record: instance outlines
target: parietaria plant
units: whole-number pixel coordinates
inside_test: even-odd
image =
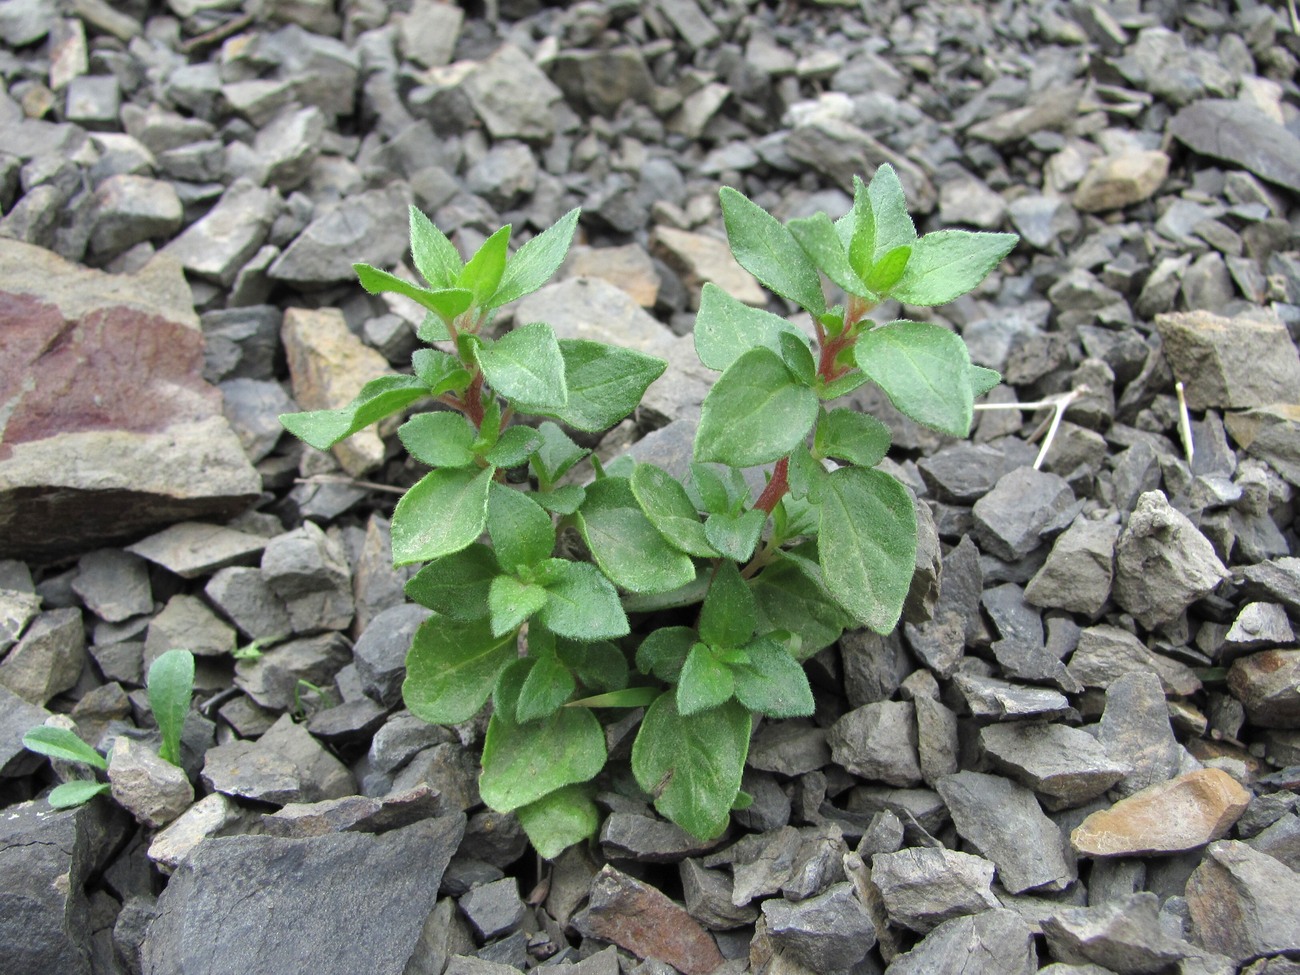
[[[190,651],[174,649],[161,654],[150,667],[146,677],[148,699],[161,736],[160,757],[176,766],[181,766],[180,743],[184,721],[190,707],[195,669],[194,657]],[[94,771],[107,772],[109,761],[69,729],[43,725],[28,731],[23,738],[24,748],[55,759],[88,766],[92,771],[92,778],[64,782],[52,789],[48,797],[49,805],[54,808],[68,808],[78,806],[98,795],[110,791],[110,785],[93,777]]]
[[[481,796],[493,810],[516,813],[538,852],[549,859],[598,829],[593,782],[607,762],[605,725],[641,713],[630,757],[634,780],[660,813],[702,840],[718,836],[749,798],[739,790],[755,712],[774,719],[813,714],[814,699],[801,662],[855,626],[886,633],[896,626],[913,576],[917,535],[913,500],[901,483],[877,466],[890,448],[890,433],[878,419],[832,403],[867,382],[877,383],[901,413],[949,436],[969,434],[973,400],[1001,381],[997,373],[972,364],[962,338],[935,323],[871,320],[870,312],[888,297],[913,306],[941,305],[975,288],[1018,243],[1015,235],[948,230],[917,236],[897,174],[886,164],[867,184],[855,178],[853,209],[836,221],[823,213],[783,224],[731,187],[720,190],[726,233],[736,260],[767,287],[809,313],[815,338],[780,316],[745,305],[710,283],[703,287],[694,334],[700,361],[720,374],[704,401],[686,483],[655,466],[622,458],[604,467],[565,431],[601,432],[629,415],[667,364],[642,353],[585,340],[559,339],[545,322],[524,323],[494,340],[485,333],[496,309],[545,285],[564,259],[578,221],[576,209],[508,256],[509,225],[493,234],[467,262],[425,215],[410,209],[411,250],[424,285],[413,284],[365,264],[354,265],[365,290],[406,295],[428,311],[417,336],[432,346],[413,353],[411,374],[374,379],[346,408],[282,415],[285,428],[320,450],[423,399],[443,407],[407,418],[397,433],[412,458],[432,468],[398,501],[391,523],[394,564],[426,563],[405,587],[408,597],[435,612],[413,638],[402,692],[410,711],[435,724],[466,722],[493,699],[482,757]],[[770,466],[766,487],[754,498],[741,469]],[[822,276],[846,295],[843,304],[827,306]],[[590,460],[592,477],[581,485],[576,466]]]

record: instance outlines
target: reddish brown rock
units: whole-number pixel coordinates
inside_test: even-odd
[[[1079,854],[1092,857],[1129,856],[1178,852],[1193,849],[1224,836],[1245,810],[1251,794],[1221,769],[1206,768],[1152,785],[1116,803],[1109,808],[1089,815],[1071,834],[1071,843]]]
[[[0,246],[0,557],[49,560],[135,538],[172,522],[198,517],[232,515],[257,498],[261,483],[224,416],[220,392],[202,379],[203,340],[190,292],[178,264],[158,258],[135,276],[116,276],[79,267],[44,249],[5,239]]]
[[[1243,657],[1234,662],[1228,674],[1228,685],[1232,692],[1243,704],[1251,721],[1256,724],[1274,728],[1300,728],[1300,650],[1283,650],[1273,649]]]
[[[616,944],[641,958],[652,958],[669,964],[685,975],[706,975],[722,965],[724,960],[713,938],[683,909],[661,892],[607,865],[592,881],[588,906],[573,918],[572,925],[585,937],[593,937]]]

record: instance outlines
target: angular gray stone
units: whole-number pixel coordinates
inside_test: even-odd
[[[853,774],[869,779],[875,779],[897,786],[913,786],[923,781],[917,750],[917,730],[914,705],[910,702],[882,701],[865,705],[847,713],[832,726],[827,736],[833,760]]]
[[[1033,975],[1038,969],[1038,959],[1034,941],[1035,931],[1012,910],[995,909],[971,916],[958,917],[939,925],[911,950],[896,957],[889,967],[890,975],[934,975],[949,971],[954,960],[961,959],[961,975]]]
[[[425,608],[414,604],[406,604],[385,610],[375,617],[358,639],[353,651],[364,691],[375,700],[388,705],[397,704],[401,698],[401,683],[405,675],[406,656],[416,631],[433,614]]]
[[[1094,963],[1122,975],[1162,972],[1195,950],[1188,943],[1171,939],[1164,931],[1159,921],[1160,899],[1156,894],[1144,890],[1121,900],[1081,907],[1065,907],[1044,921],[1042,927],[1052,956],[1061,962],[1080,964]]]
[[[1062,609],[1095,618],[1109,598],[1113,579],[1115,546],[1121,529],[1117,523],[1079,517],[1056,540],[1043,566],[1024,588],[1025,600],[1035,606]]]
[[[969,713],[978,718],[997,720],[1011,720],[1034,717],[1045,719],[1063,716],[1071,711],[1068,699],[1056,689],[1013,684],[1000,679],[972,673],[957,673],[952,680]]]
[[[204,592],[207,597],[226,618],[232,622],[246,639],[273,644],[291,635],[293,630],[289,614],[283,603],[271,588],[258,568],[233,566],[218,570],[205,587]]]
[[[363,971],[377,975],[403,975],[426,950],[426,922],[434,908],[441,876],[464,831],[464,817],[454,814],[381,834],[335,833],[309,839],[243,836],[205,840],[181,863],[158,902],[158,913],[143,943],[143,975],[158,975],[179,970],[201,975],[237,970],[252,975],[271,975],[304,966],[314,971]]]
[[[39,614],[41,606],[41,598],[34,593],[5,588],[0,588],[0,654],[7,652],[16,642],[32,619]]]
[[[993,775],[963,771],[941,779],[936,787],[948,808],[959,835],[997,865],[999,882],[1010,892],[1019,893],[1033,889],[1062,891],[1078,877],[1066,840],[1059,827],[1045,816],[1032,792],[1022,786]]]
[[[353,262],[364,262],[380,268],[391,268],[403,258],[407,245],[406,229],[410,192],[406,184],[394,184],[386,188],[371,190],[346,199],[317,215],[272,264],[266,273],[273,280],[308,290],[355,279]]]
[[[945,678],[951,676],[963,654],[968,640],[977,633],[980,626],[979,609],[983,580],[978,550],[969,536],[963,536],[960,543],[942,556],[942,581],[938,599],[929,621],[917,624],[905,623],[904,634],[911,649],[937,676]]]
[[[977,501],[972,509],[974,537],[982,549],[1005,561],[1016,562],[1037,548],[1043,538],[1066,528],[1077,512],[1077,505],[1074,494],[1065,480],[1057,475],[1023,466],[1001,477],[992,490]]]
[[[208,575],[227,566],[256,564],[268,541],[263,537],[220,525],[188,521],[173,525],[129,546],[127,550],[167,569],[186,580]]]
[[[241,811],[237,804],[220,793],[212,793],[195,803],[158,833],[148,847],[148,858],[165,874],[171,874],[180,864],[204,839],[240,822]]]
[[[876,931],[866,910],[857,898],[852,884],[845,882],[834,885],[822,894],[799,902],[771,899],[764,902],[762,908],[769,936],[777,947],[812,971],[825,972],[847,969],[859,962],[876,943]]]
[[[279,382],[246,378],[234,378],[222,382],[219,387],[223,397],[223,412],[238,437],[250,461],[256,464],[272,452],[285,431],[278,419],[279,415],[296,411],[296,405]]]
[[[1293,485],[1300,484],[1300,406],[1287,402],[1228,414],[1223,421],[1234,441],[1252,457],[1262,460]]]
[[[956,917],[997,908],[1001,905],[990,890],[995,870],[993,863],[980,857],[941,848],[910,848],[894,853],[877,854],[871,860],[871,881],[879,891],[891,923],[919,933],[926,933],[941,923]]]
[[[547,142],[554,133],[555,121],[552,105],[561,99],[562,93],[518,46],[506,42],[488,58],[477,65],[464,79],[463,90],[473,108],[495,140],[517,138],[532,142]]]
[[[71,586],[87,608],[101,619],[110,622],[122,622],[130,617],[153,611],[153,600],[147,565],[138,557],[118,549],[103,549],[88,553],[78,561],[79,571]]]
[[[1300,728],[1300,650],[1280,650],[1269,650],[1243,657],[1233,663],[1228,675],[1228,684],[1234,696],[1242,702],[1252,723],[1265,727],[1284,728]]]
[[[519,894],[517,880],[511,877],[499,880],[474,888],[459,899],[460,908],[482,939],[490,939],[508,934],[517,928],[524,919],[525,906]]]
[[[701,841],[673,823],[655,817],[617,811],[609,814],[602,825],[599,836],[602,851],[609,859],[626,859],[647,862],[676,862],[687,856],[696,855],[715,846],[712,841]]]
[[[737,907],[732,902],[733,881],[724,871],[706,869],[697,859],[685,858],[679,864],[679,870],[687,912],[705,927],[713,931],[729,930],[753,923],[759,913],[758,907],[748,905]]]
[[[250,180],[240,179],[230,185],[214,208],[166,245],[163,252],[177,259],[188,272],[224,287],[232,286],[239,271],[263,244],[271,226],[284,204],[277,190],[260,188]]]
[[[141,242],[157,238],[170,238],[182,225],[184,214],[182,204],[171,183],[139,175],[119,174],[107,178],[97,187],[91,204],[94,209],[94,223],[90,241],[91,251],[98,255],[111,257]]]
[[[188,649],[197,656],[219,657],[230,653],[235,649],[236,640],[234,629],[219,619],[207,605],[197,597],[181,594],[171,598],[163,609],[149,624],[145,645],[145,663],[146,667],[164,653],[172,649]]]
[[[45,723],[50,713],[0,685],[0,779],[11,778],[26,775],[36,770],[46,760],[41,756],[26,749],[22,740],[27,732]]]
[[[938,700],[927,696],[917,696],[913,701],[917,723],[919,765],[925,782],[931,786],[941,777],[958,771],[960,746],[958,721],[956,715],[946,706]]]
[[[1187,902],[1197,942],[1209,950],[1219,952],[1241,962],[1263,955],[1300,951],[1300,914],[1294,908],[1300,897],[1300,875],[1275,859],[1238,841],[1220,840],[1208,846],[1204,858],[1187,882]]]
[[[1037,449],[1017,438],[1006,438],[996,445],[961,442],[946,446],[937,452],[918,461],[917,467],[931,493],[940,500],[955,504],[972,504],[992,489],[1003,476],[1022,466],[1031,466],[1037,454]]]
[[[113,798],[144,826],[155,828],[167,825],[187,810],[194,803],[194,790],[182,769],[164,760],[145,746],[125,736],[119,736],[115,740],[108,768],[108,775]]]
[[[1163,686],[1170,694],[1187,695],[1200,691],[1200,681],[1186,664],[1152,652],[1133,633],[1111,624],[1099,624],[1081,630],[1068,667],[1069,674],[1085,687],[1107,688],[1121,675],[1136,672],[1149,672],[1158,675]]]
[[[276,711],[292,710],[301,690],[300,681],[324,687],[331,686],[337,672],[353,658],[347,639],[337,633],[326,633],[280,644],[264,651],[257,658],[237,660],[235,668],[235,685],[241,689],[261,707]]]
[[[1201,99],[1179,111],[1166,127],[1167,132],[1196,152],[1234,163],[1268,181],[1300,193],[1300,139],[1259,109],[1241,101],[1224,99]]]
[[[764,724],[751,742],[745,765],[753,768],[792,777],[821,768],[830,763],[831,759],[826,730],[787,720]]]
[[[278,536],[267,543],[261,559],[261,571],[268,584],[284,603],[295,632],[305,634],[327,630],[342,630],[351,622],[354,612],[350,571],[341,543],[336,538],[326,535],[314,522],[306,521],[298,529]]]
[[[1300,384],[1300,357],[1285,324],[1246,316],[1226,318],[1202,310],[1156,316],[1156,325],[1163,341],[1164,354],[1176,379],[1183,381],[1189,409],[1198,411],[1213,407],[1239,409],[1289,401]]]
[[[56,695],[73,688],[80,676],[86,660],[86,642],[81,610],[74,608],[52,610],[42,614],[33,621],[17,644],[0,662],[0,685],[32,704],[43,705]]]
[[[1113,589],[1114,600],[1148,629],[1174,621],[1189,605],[1212,592],[1230,574],[1214,552],[1213,546],[1186,516],[1171,506],[1163,492],[1151,491],[1141,495],[1128,524],[1120,536],[1116,548],[1116,573]]]
[[[1050,808],[1063,808],[1080,805],[1102,794],[1129,771],[1128,767],[1111,759],[1096,738],[1081,730],[1061,724],[1007,723],[987,726],[979,731],[980,746],[995,768],[1009,774],[1038,793]]]
[[[300,186],[310,174],[313,163],[319,153],[326,126],[326,119],[320,109],[314,106],[303,108],[293,107],[277,115],[260,128],[253,142],[253,149],[265,184],[287,193]]]
[[[1127,796],[1155,783],[1170,779],[1179,772],[1181,749],[1174,737],[1160,680],[1153,672],[1132,672],[1119,677],[1106,688],[1106,701],[1100,724],[1098,739],[1111,760],[1128,766],[1131,771],[1113,787],[1120,796]]]

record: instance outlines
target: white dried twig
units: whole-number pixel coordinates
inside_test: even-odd
[[[1189,469],[1192,467],[1194,456],[1194,444],[1190,424],[1190,419],[1185,396],[1184,385],[1182,381],[1176,381],[1175,386],[1179,408],[1178,426]]]
[[[1049,408],[1053,411],[1051,416],[1028,437],[1028,441],[1032,442],[1047,432],[1033,466],[1035,470],[1040,469],[1068,406],[1076,399],[1089,391],[1088,386],[1084,385],[1070,391],[1035,402],[987,403],[973,405],[975,410],[1015,409],[1020,410],[1033,410]]]
[[[405,494],[405,489],[390,486],[367,481],[357,480],[341,475],[318,474],[310,477],[294,479],[294,483],[315,485],[338,484],[376,491],[400,495]]]

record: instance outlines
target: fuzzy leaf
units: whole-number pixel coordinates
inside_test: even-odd
[[[405,422],[398,430],[399,439],[411,457],[420,462],[438,468],[464,468],[474,464],[475,455],[472,449],[476,434],[465,417],[458,413],[439,411],[418,414]]]
[[[590,451],[579,446],[554,423],[548,421],[540,424],[537,430],[542,439],[541,445],[535,450],[531,457],[533,468],[539,479],[547,484],[552,484],[575,465],[588,455]]]
[[[754,597],[734,562],[726,561],[719,565],[701,609],[699,619],[699,633],[702,640],[715,647],[730,648],[745,646],[753,636],[757,620]]]
[[[363,289],[372,294],[395,293],[414,300],[436,318],[445,331],[445,321],[453,319],[468,309],[473,301],[473,292],[462,288],[441,288],[432,290],[419,287],[392,274],[364,263],[355,263],[353,268]]]
[[[961,337],[939,325],[906,321],[896,321],[862,333],[854,350],[858,366],[885,391],[897,409],[919,423],[955,437],[968,436],[973,416],[973,395],[969,354]]]
[[[381,377],[366,383],[356,397],[346,406],[338,409],[301,412],[280,415],[279,420],[288,431],[311,446],[326,451],[337,442],[429,395],[429,389],[418,377],[396,375]]]
[[[195,666],[194,656],[189,650],[173,649],[162,653],[149,668],[146,679],[149,704],[161,736],[160,757],[178,767],[181,762],[180,748],[182,731],[190,706],[194,682]]]
[[[497,441],[483,456],[492,466],[500,468],[513,468],[524,464],[532,454],[542,443],[542,437],[536,430],[527,426],[519,425],[510,427],[502,431]]]
[[[704,524],[706,538],[725,558],[740,562],[747,561],[753,554],[766,520],[766,514],[760,509],[734,513],[726,512],[710,514]]]
[[[821,456],[837,458],[862,467],[874,467],[886,456],[891,442],[890,430],[875,417],[848,409],[836,409],[828,412],[818,424],[815,439],[815,448]]]
[[[492,634],[498,636],[515,631],[521,624],[545,605],[547,597],[545,590],[539,585],[524,582],[508,575],[501,575],[492,580],[489,589],[488,602]]]
[[[521,567],[532,567],[550,557],[556,542],[556,533],[551,516],[525,493],[494,482],[490,485],[486,524],[500,565],[506,572],[516,572]]]
[[[577,678],[585,687],[602,691],[620,690],[627,686],[629,675],[627,659],[622,650],[606,640],[582,641],[562,638],[557,641],[557,655],[574,673]]]
[[[396,566],[432,560],[462,550],[478,538],[486,524],[489,486],[492,482],[493,469],[489,468],[481,471],[457,469],[438,469],[431,472],[410,488],[397,504],[391,522],[393,561]]]
[[[924,235],[914,243],[904,273],[891,291],[892,297],[907,304],[928,306],[946,303],[974,289],[1015,247],[1019,240],[1016,234],[944,230]]]
[[[539,408],[552,409],[563,406],[568,400],[564,360],[551,326],[538,322],[512,330],[494,342],[484,342],[476,354],[488,382],[495,391],[511,401],[517,400]]]
[[[666,682],[677,682],[686,658],[697,639],[694,629],[683,626],[657,628],[645,638],[637,649],[635,663],[641,673],[654,676]]]
[[[554,225],[530,239],[508,260],[495,294],[483,306],[489,309],[503,305],[535,291],[547,283],[562,264],[570,246],[580,214],[580,208],[574,208],[559,219]]]
[[[815,265],[835,284],[849,294],[869,299],[874,297],[851,266],[848,253],[831,220],[823,211],[809,217],[790,220],[787,225],[800,246]]]
[[[733,188],[725,187],[719,192],[724,221],[731,249],[738,263],[772,291],[793,301],[816,316],[825,312],[825,302],[817,270],[789,230],[775,218]]]
[[[501,572],[492,549],[485,545],[475,542],[462,550],[435,560],[422,568],[406,583],[404,591],[408,598],[442,615],[464,622],[485,618],[489,614],[488,596],[491,583]]]
[[[666,541],[642,512],[626,479],[607,477],[588,486],[585,502],[576,516],[577,526],[600,568],[613,583],[631,592],[662,592],[682,586],[694,579],[694,566],[690,558]]]
[[[412,205],[409,215],[409,228],[412,257],[417,270],[434,289],[449,289],[460,273],[463,265],[455,246],[421,211]]]
[[[762,346],[780,354],[779,335],[788,334],[808,345],[809,340],[794,324],[772,313],[747,306],[711,282],[706,282],[702,287],[699,307],[694,328],[694,344],[701,362],[709,369],[723,371],[737,358],[751,349]]]
[[[837,640],[853,621],[820,582],[820,570],[815,581],[798,563],[786,558],[780,558],[758,575],[752,586],[760,633],[782,630],[796,634],[800,639],[799,659],[806,659]]]
[[[411,712],[426,721],[436,724],[456,724],[473,717],[486,701],[502,669],[516,657],[516,636],[513,631],[502,635],[494,635],[486,618],[467,623],[434,616],[424,622],[417,631],[406,661],[406,675],[402,689],[404,702]]]
[[[912,250],[911,245],[901,245],[889,251],[873,264],[866,278],[867,287],[880,294],[889,294],[905,273]]]
[[[567,485],[550,491],[534,493],[534,499],[538,504],[554,514],[565,515],[573,514],[578,510],[585,499],[585,489],[577,485]]]
[[[734,688],[731,670],[714,653],[712,649],[703,643],[694,643],[683,665],[676,691],[677,711],[682,715],[691,715],[719,706],[731,698]]]
[[[570,702],[565,706],[599,708],[632,708],[643,707],[651,703],[661,695],[661,690],[655,687],[639,686],[602,693]]]
[[[898,247],[912,244],[917,238],[915,227],[908,211],[904,190],[895,170],[889,164],[883,164],[877,170],[867,188],[867,192],[874,220],[872,260],[873,265],[886,254]]]
[[[816,420],[818,401],[813,390],[799,381],[776,354],[765,348],[756,348],[736,359],[721,376],[705,398],[695,441],[695,456],[698,461],[715,461],[735,467],[757,466],[777,460],[802,441]]]
[[[547,860],[553,860],[569,847],[595,835],[599,826],[599,812],[590,795],[591,789],[580,783],[561,788],[515,810],[515,814],[538,855]]]
[[[82,805],[98,795],[109,793],[111,789],[110,785],[93,780],[75,780],[60,784],[50,791],[47,797],[48,804],[55,809],[71,808]]]
[[[736,698],[748,708],[774,718],[784,718],[813,715],[815,704],[807,677],[802,667],[781,643],[767,637],[759,637],[746,647],[748,662],[732,666]]]
[[[421,383],[428,387],[428,395],[436,397],[448,392],[460,393],[466,389],[471,381],[471,376],[457,357],[438,349],[420,349],[412,354],[412,368]]]
[[[516,707],[516,720],[521,723],[548,717],[556,711],[565,703],[576,688],[576,684],[568,668],[556,658],[555,653],[546,653],[539,657],[523,682]]]
[[[107,768],[107,762],[104,757],[69,729],[43,725],[32,729],[23,736],[23,745],[27,750],[56,759],[85,764],[102,770]]]
[[[503,277],[511,231],[510,225],[506,225],[491,235],[465,265],[457,278],[456,285],[472,292],[474,304],[484,308],[495,294]]]
[[[638,464],[630,480],[633,493],[642,511],[664,538],[683,552],[700,557],[715,557],[718,553],[706,538],[704,525],[700,520],[695,507],[681,484],[664,470],[651,464]]]
[[[553,559],[538,570],[548,597],[539,617],[540,622],[557,635],[583,641],[614,639],[629,634],[629,624],[615,588],[596,567],[590,564]]]

